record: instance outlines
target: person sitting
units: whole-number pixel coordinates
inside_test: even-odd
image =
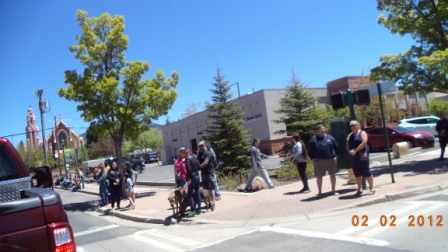
[[[71,175],[66,175],[66,177],[62,184],[61,185],[62,188],[67,189],[71,186],[72,182],[72,178]]]

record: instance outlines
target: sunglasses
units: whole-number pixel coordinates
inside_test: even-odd
[[[356,124],[352,124],[354,125],[350,125],[350,127],[353,127],[358,125]]]
[[[199,145],[199,147],[204,147],[204,145]]]

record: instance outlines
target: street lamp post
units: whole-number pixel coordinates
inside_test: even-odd
[[[240,97],[240,92],[239,83],[237,82],[233,84],[228,85],[230,86],[237,85],[238,91],[238,97]]]
[[[65,157],[65,150],[64,146],[65,148],[65,142],[63,138],[61,141],[61,142],[63,153],[63,163],[65,171],[65,176],[67,176],[66,160]]]

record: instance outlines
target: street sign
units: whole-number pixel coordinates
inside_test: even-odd
[[[395,87],[395,82],[391,81],[385,81],[380,83],[382,91],[382,94],[395,92],[396,88]],[[363,87],[369,90],[370,97],[378,95],[378,89],[377,84],[374,84],[369,86]]]

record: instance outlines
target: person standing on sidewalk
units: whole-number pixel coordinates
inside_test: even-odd
[[[127,194],[129,202],[129,205],[126,207],[130,209],[135,209],[136,204],[135,203],[134,198],[135,200],[134,193],[134,184],[131,176],[133,176],[126,171],[124,172],[125,190]]]
[[[202,185],[204,189],[208,190],[211,202],[211,210],[214,211],[215,207],[215,194],[214,187],[215,189],[214,173],[213,158],[211,153],[207,150],[206,149],[205,141],[200,141],[198,145],[199,149],[199,150],[197,157],[198,161],[199,159],[200,167],[201,171]]]
[[[111,198],[111,204],[113,210],[116,202],[118,207],[114,210],[116,210],[120,209],[121,193],[121,187],[122,175],[119,171],[117,167],[117,163],[115,162],[116,161],[112,162],[110,170],[108,172],[107,177],[109,181]]]
[[[194,217],[201,214],[201,203],[202,201],[199,188],[200,188],[200,179],[199,174],[200,164],[198,159],[191,153],[189,149],[184,149],[183,155],[185,158],[185,163],[187,171],[186,180],[187,178],[188,190],[187,194],[190,204],[190,212],[187,217]],[[198,206],[197,209],[193,196],[196,197]],[[193,195],[194,192],[194,196]]]
[[[272,183],[266,170],[262,164],[261,154],[259,149],[260,139],[256,138],[254,138],[252,143],[251,152],[251,173],[249,177],[244,190],[245,192],[249,191],[250,188],[253,180],[257,174],[261,176],[265,181],[269,187],[269,189],[271,189],[275,188],[274,184]]]
[[[217,160],[216,155],[214,151],[210,146],[208,148],[205,142],[204,140],[205,147],[210,153],[212,157],[211,163],[212,162],[214,168],[213,171],[214,190],[215,194],[215,200],[218,201],[221,199],[221,194],[219,188],[219,186],[217,180],[216,172],[217,164]]]
[[[293,142],[294,140],[293,147],[291,152],[293,159],[293,161],[297,168],[301,179],[303,183],[304,188],[298,192],[300,193],[309,193],[310,191],[306,174],[307,162],[308,155],[307,152],[305,145],[302,140],[301,140],[299,135],[293,135]]]
[[[131,197],[132,197],[132,203],[130,200],[130,204],[127,206],[126,207],[128,208],[132,206],[132,204],[136,204],[134,190],[134,185],[136,184],[138,176],[137,172],[134,171],[132,167],[132,164],[128,161],[127,160],[124,164],[125,168],[125,172],[128,173],[129,177],[132,181],[132,194],[126,194]]]
[[[175,160],[176,176],[176,184],[178,188],[179,189],[180,189],[186,185],[186,176],[187,172],[186,170],[184,153],[185,149],[184,147],[181,147],[179,151],[180,151],[180,155],[176,161]]]
[[[108,201],[107,182],[107,172],[104,163],[100,163],[99,166],[99,172],[97,178],[97,182],[99,185],[99,189],[100,195],[102,202],[101,206],[105,206],[108,205]]]
[[[360,196],[362,193],[362,177],[365,177],[369,185],[370,190],[368,194],[373,194],[376,192],[373,188],[373,176],[371,173],[369,166],[369,151],[367,147],[368,136],[365,131],[361,130],[360,125],[358,121],[352,120],[354,121],[350,121],[350,127],[352,131],[347,138],[346,150],[350,156],[351,165],[355,176],[358,189],[355,196]]]
[[[79,179],[80,177],[80,182],[83,190],[85,188],[84,179],[85,179],[84,177],[84,173],[80,170],[82,169],[78,168],[76,170],[76,174]]]
[[[440,119],[437,123],[436,126],[436,130],[438,133],[439,140],[439,144],[441,149],[441,154],[439,159],[437,160],[439,161],[443,161],[444,159],[444,154],[446,146],[448,142],[448,121],[444,114],[442,114],[440,115]]]
[[[330,177],[331,186],[333,195],[339,195],[335,190],[336,178],[335,174],[338,172],[337,163],[338,148],[337,143],[334,138],[330,135],[326,134],[326,128],[322,125],[318,125],[316,129],[316,134],[312,138],[310,142],[308,152],[309,156],[312,160],[314,165],[314,172],[317,179],[318,193],[318,197],[322,197],[322,188],[323,176],[325,176],[327,171]]]

